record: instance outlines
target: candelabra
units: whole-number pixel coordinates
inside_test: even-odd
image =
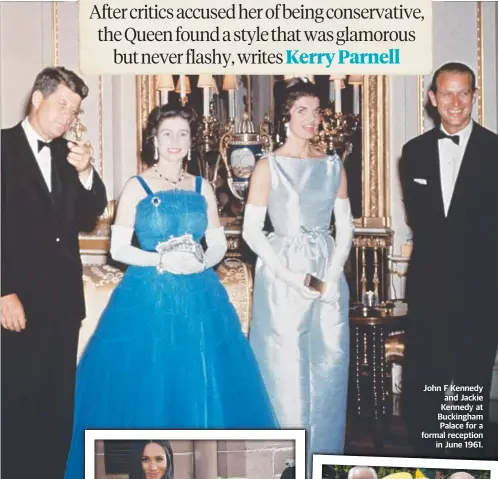
[[[188,96],[191,92],[191,89],[189,77],[185,75],[180,75],[179,78],[176,89],[175,88],[176,93],[179,93],[179,101],[182,106],[186,106],[188,102]]]
[[[322,110],[322,121],[319,136],[321,145],[324,151],[328,153],[337,152],[344,161],[351,152],[353,147],[352,138],[354,134],[360,125],[360,87],[364,81],[362,75],[351,75],[347,77],[344,75],[331,75],[329,78],[330,83],[329,98],[329,104],[326,108]],[[353,109],[352,113],[344,113],[342,110],[342,89],[344,89],[346,80],[348,84],[353,86]]]
[[[263,148],[264,152],[271,152],[273,149],[273,145],[275,140],[274,136],[274,132],[273,125],[270,120],[269,114],[265,114],[263,120],[260,125],[260,138]]]
[[[348,113],[336,112],[331,107],[327,107],[322,112],[321,128],[319,134],[319,139],[322,149],[328,153],[337,152],[344,160],[346,156],[350,154],[352,150],[352,137],[360,125],[360,116],[355,114]]]
[[[219,120],[216,117],[214,111],[214,102],[210,101],[209,116],[202,116],[202,148],[204,153],[206,153],[219,150],[218,149],[220,134],[220,129],[221,125]]]

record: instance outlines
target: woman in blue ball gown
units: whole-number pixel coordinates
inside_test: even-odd
[[[153,110],[149,116],[144,143],[144,160],[150,167],[140,175],[129,180],[120,197],[115,224],[112,228],[111,255],[118,261],[130,265],[120,284],[116,288],[79,363],[77,377],[73,437],[66,469],[65,479],[83,478],[84,429],[275,429],[278,425],[252,350],[241,329],[240,321],[224,287],[213,268],[225,256],[227,245],[223,229],[220,225],[214,192],[208,182],[185,172],[183,165],[198,137],[199,125],[197,116],[191,108],[164,105]],[[208,247],[202,257],[188,251],[156,251],[157,246],[173,238],[184,238],[189,234],[197,244],[204,238]],[[140,247],[131,245],[135,233]]]

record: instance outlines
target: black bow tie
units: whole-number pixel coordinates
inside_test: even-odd
[[[45,147],[51,149],[51,143],[44,142],[40,140],[38,140],[38,152],[39,152]]]
[[[460,137],[459,135],[449,135],[440,130],[438,130],[438,139],[445,139],[445,138],[449,139],[455,143],[457,145],[459,145]]]

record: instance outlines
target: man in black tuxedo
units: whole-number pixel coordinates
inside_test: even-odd
[[[2,190],[1,251],[1,302],[2,324],[1,344],[2,418],[2,478],[16,478],[35,477],[62,479],[72,432],[74,386],[79,330],[85,311],[78,231],[93,231],[98,216],[104,212],[107,202],[104,184],[92,167],[89,148],[62,139],[78,112],[81,102],[88,94],[88,87],[76,74],[61,67],[44,69],[36,78],[32,91],[29,116],[15,127],[1,131],[1,186]]]
[[[406,350],[403,377],[404,413],[417,455],[429,457],[456,456],[482,458],[487,456],[483,447],[466,446],[464,440],[448,438],[448,432],[470,432],[484,434],[484,443],[489,436],[489,400],[492,372],[498,345],[498,310],[496,298],[498,288],[498,136],[473,121],[471,114],[476,95],[475,74],[468,66],[458,63],[448,63],[435,72],[429,94],[431,102],[438,112],[442,122],[439,126],[411,140],[404,146],[400,168],[407,222],[413,232],[413,250],[407,275],[407,295],[409,318],[406,334]],[[484,414],[484,421],[455,421],[464,429],[442,429],[440,422],[448,424],[452,421],[438,419],[438,414],[464,414],[470,411],[450,410],[444,396],[444,387],[459,399],[451,406],[463,406],[470,403],[461,397],[462,391],[448,389],[452,386],[477,386],[475,393],[483,398],[472,402],[474,415]],[[422,438],[422,433],[446,432],[447,441],[463,443],[463,449],[445,451],[446,439],[440,439],[441,447],[436,448],[436,440]],[[476,410],[476,405],[482,405],[483,410]]]

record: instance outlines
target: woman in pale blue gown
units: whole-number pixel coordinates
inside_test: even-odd
[[[150,112],[143,158],[150,167],[140,175],[129,180],[121,195],[111,239],[111,254],[116,260],[129,265],[121,282],[116,288],[80,361],[77,372],[73,437],[65,475],[65,479],[83,479],[84,429],[275,429],[278,425],[255,358],[225,289],[213,268],[223,259],[227,246],[223,229],[220,225],[214,192],[208,182],[185,172],[184,159],[189,158],[198,123],[196,113],[190,108],[165,105]],[[204,236],[207,246],[204,256],[195,250]],[[175,248],[170,251],[157,247],[165,242]],[[140,247],[131,244],[135,233]],[[193,251],[182,250],[193,245]]]
[[[342,454],[344,449],[349,358],[349,292],[343,270],[352,245],[353,226],[345,172],[338,155],[327,156],[313,147],[310,141],[316,134],[320,119],[319,99],[314,84],[295,78],[286,88],[283,112],[288,132],[285,144],[273,154],[258,161],[252,177],[244,221],[243,236],[248,244],[258,256],[256,267],[250,341],[257,358],[281,427],[304,427],[307,431],[308,454]],[[324,281],[327,287],[320,293],[305,286],[305,278],[308,273]],[[262,230],[267,212],[275,231],[266,236]],[[336,240],[329,234],[332,212],[335,216]]]

